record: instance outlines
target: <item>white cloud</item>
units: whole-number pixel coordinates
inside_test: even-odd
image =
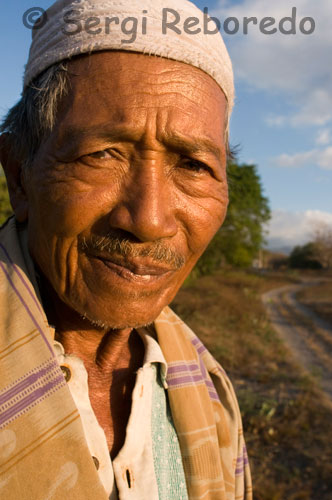
[[[274,164],[280,167],[284,167],[299,168],[305,165],[311,164],[314,160],[316,155],[316,149],[311,151],[298,153],[292,155],[286,154],[282,154],[275,158],[273,161]]]
[[[299,168],[308,165],[315,165],[322,169],[327,170],[332,170],[332,145],[322,150],[316,149],[305,152],[301,152],[290,155],[291,154],[282,154],[272,159],[272,163],[278,167]]]
[[[309,90],[308,98],[301,106],[300,111],[291,116],[289,120],[290,124],[296,127],[304,125],[313,125],[322,126],[328,123],[332,118],[332,97],[331,92],[326,89]]]
[[[325,145],[329,144],[332,140],[331,136],[330,131],[329,129],[323,129],[318,131],[316,139],[316,144],[319,145]]]
[[[286,117],[282,116],[269,115],[265,120],[268,125],[272,127],[279,127],[283,126],[286,122]]]
[[[302,212],[292,212],[277,210],[272,212],[272,217],[268,227],[269,234],[267,239],[270,245],[275,247],[277,241],[279,247],[291,247],[304,244],[312,239],[315,229],[322,223],[332,226],[332,213],[315,210],[309,210]]]
[[[332,70],[331,58],[332,48],[332,32],[330,23],[332,16],[332,0],[321,0],[314,2],[310,0],[297,0],[297,35],[283,35],[279,32],[273,35],[267,35],[260,32],[259,26],[248,25],[248,35],[225,35],[226,42],[230,50],[236,76],[255,88],[285,95],[295,112],[285,117],[271,117],[267,119],[269,124],[275,126],[290,124],[294,126],[311,125],[323,126],[332,120],[332,97],[331,92]],[[220,0],[217,8],[214,13],[222,21],[228,17],[237,17],[243,27],[243,17],[256,17],[258,21],[267,16],[273,17],[279,22],[284,16],[290,16],[294,4],[287,0],[281,0],[272,3],[265,0],[243,0],[241,4],[233,5],[231,1]],[[299,21],[304,17],[313,17],[316,24],[315,32],[310,35],[304,35],[299,32]]]
[[[332,170],[332,146],[330,146],[320,153],[318,161],[318,165],[322,168],[328,170]]]

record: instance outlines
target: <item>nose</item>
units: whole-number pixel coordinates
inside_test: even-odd
[[[109,216],[109,223],[113,229],[120,229],[130,233],[142,242],[155,241],[164,238],[169,238],[175,235],[177,231],[177,224],[174,203],[172,203],[172,188],[171,181],[165,174],[159,163],[155,160],[145,160],[136,165],[135,174],[123,186],[119,203],[114,207]]]

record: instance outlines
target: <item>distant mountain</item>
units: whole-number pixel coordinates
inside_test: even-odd
[[[277,247],[273,246],[274,247],[268,246],[267,249],[272,252],[278,254],[282,254],[288,256],[290,255],[294,247],[290,246]]]
[[[272,252],[280,254],[290,255],[293,249],[297,244],[301,246],[302,242],[296,243],[291,242],[284,239],[278,238],[268,238],[267,245],[267,249]]]

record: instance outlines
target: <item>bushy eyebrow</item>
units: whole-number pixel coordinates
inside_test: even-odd
[[[144,143],[144,135],[139,129],[135,129],[124,126],[120,126],[109,128],[109,126],[94,128],[96,127],[77,128],[70,125],[64,132],[61,138],[61,145],[65,150],[68,143],[68,147],[88,139],[95,139],[109,141],[121,141],[139,143]],[[161,143],[170,149],[181,154],[207,153],[212,154],[220,161],[222,154],[222,150],[212,141],[206,138],[191,136],[185,136],[175,132],[159,139]]]
[[[61,143],[76,143],[80,142],[85,139],[119,140],[131,142],[136,142],[141,139],[141,135],[139,131],[130,130],[126,127],[118,127],[110,129],[106,127],[94,128],[96,127],[77,128],[69,125],[63,133],[61,139]]]
[[[186,137],[176,134],[166,137],[163,141],[163,143],[172,149],[173,149],[182,153],[192,154],[199,153],[206,153],[213,154],[219,161],[222,156],[222,150],[213,142],[208,139],[199,137],[187,136]]]

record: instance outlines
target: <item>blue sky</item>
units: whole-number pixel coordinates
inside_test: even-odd
[[[231,144],[240,144],[239,161],[256,164],[273,212],[273,217],[269,227],[269,242],[272,247],[292,246],[309,239],[314,227],[320,223],[332,224],[332,34],[331,30],[332,0],[281,0],[277,3],[270,0],[195,0],[200,8],[208,7],[210,15],[215,15],[221,22],[230,17],[236,17],[241,25],[237,35],[228,35],[222,32],[233,62],[236,85],[236,104],[231,123]],[[2,4],[0,35],[0,57],[2,68],[2,77],[0,81],[0,117],[18,100],[21,90],[23,69],[28,55],[31,33],[22,23],[22,15],[25,10],[36,5],[47,9],[53,2],[46,0],[13,0]],[[257,17],[258,21],[267,16],[275,17],[277,25],[282,18],[291,15],[293,7],[297,7],[297,35],[283,35],[279,31],[273,35],[261,34],[257,26],[249,25],[247,35],[242,35],[243,17]],[[315,20],[316,26],[313,35],[304,35],[299,31],[299,21],[308,15]]]

